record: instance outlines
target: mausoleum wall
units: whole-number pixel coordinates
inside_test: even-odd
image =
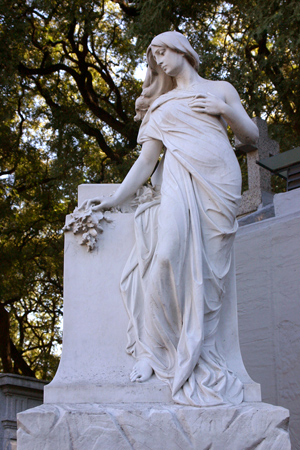
[[[239,331],[240,342],[243,359],[247,370],[252,379],[261,384],[262,398],[264,402],[282,406],[290,410],[290,431],[293,450],[300,450],[300,407],[299,403],[300,389],[300,280],[300,188],[289,192],[274,195],[274,202],[275,217],[260,221],[240,227],[236,239],[236,259]]]

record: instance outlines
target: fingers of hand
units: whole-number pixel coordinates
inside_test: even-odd
[[[189,105],[193,110],[198,111],[205,111],[206,107],[208,106],[207,103],[207,102],[199,100],[195,100],[191,102],[190,101]]]
[[[207,94],[201,93],[197,94],[194,96],[194,99],[205,98],[207,98]]]
[[[86,209],[88,209],[93,205],[101,204],[102,200],[102,198],[94,198],[89,200],[88,199]]]
[[[133,370],[130,375],[130,380],[133,382],[137,380],[139,376],[139,375],[136,370]]]
[[[194,101],[190,103],[189,102],[189,106],[193,108],[194,107],[205,107],[207,106],[207,102],[201,101]]]
[[[211,94],[211,95],[212,96],[201,99],[195,99],[190,102],[189,105],[194,111],[199,112],[203,112],[209,114],[217,115],[220,114],[221,106],[220,108],[220,103],[217,97]]]
[[[93,212],[97,212],[105,208],[104,207],[102,204],[103,203],[98,204],[100,205],[92,206],[92,208],[91,208]]]
[[[93,198],[95,199],[91,199],[90,202],[96,204],[98,204],[102,202],[102,198]]]
[[[88,200],[85,200],[78,208],[78,210],[86,209],[86,206],[88,202]]]

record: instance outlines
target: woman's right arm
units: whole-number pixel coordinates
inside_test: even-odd
[[[98,205],[91,208],[95,211],[110,208],[121,205],[129,198],[134,195],[137,191],[150,177],[154,169],[162,150],[163,143],[160,140],[153,140],[145,142],[142,146],[141,154],[140,155],[130,170],[122,183],[115,193],[110,197],[106,197],[90,199],[86,205],[87,209],[91,204],[95,203]],[[84,206],[83,204],[80,208]]]

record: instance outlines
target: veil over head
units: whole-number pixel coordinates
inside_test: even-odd
[[[151,49],[152,46],[164,47],[168,47],[172,50],[183,53],[186,57],[192,66],[197,70],[199,69],[199,56],[192,47],[187,38],[182,34],[178,32],[174,31],[170,31],[159,34],[152,41],[150,45],[147,50],[147,61],[151,68],[155,70],[157,66],[154,60]]]
[[[178,52],[183,53],[186,58],[194,69],[197,71],[199,67],[199,56],[192,47],[186,37],[180,33],[175,31],[169,31],[160,34],[153,39],[147,50],[147,57],[148,67],[141,96],[136,101],[136,115],[134,119],[136,121],[142,120],[151,105],[155,99],[176,87],[176,81],[171,77],[164,73],[154,60],[151,47],[153,46],[166,47]]]

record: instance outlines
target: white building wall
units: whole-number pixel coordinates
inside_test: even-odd
[[[245,365],[249,374],[253,379],[261,384],[263,401],[288,408],[291,414],[290,429],[293,450],[300,450],[300,189],[281,194],[274,196],[275,217],[248,225],[244,226],[239,229],[236,241],[236,258],[240,344]]]

